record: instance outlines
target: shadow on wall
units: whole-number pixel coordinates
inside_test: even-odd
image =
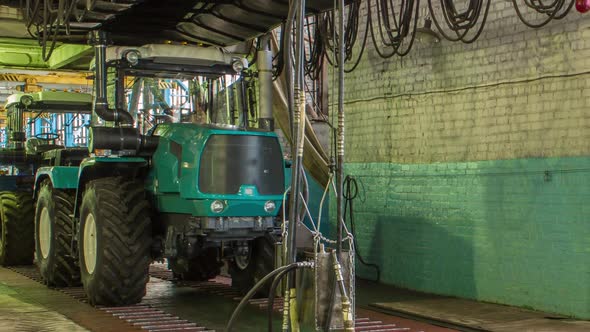
[[[471,298],[477,297],[473,271],[473,247],[470,240],[473,235],[469,227],[464,227],[464,234],[451,234],[443,227],[439,227],[436,222],[417,217],[380,215],[376,219],[375,225],[368,248],[363,248],[369,261],[373,261],[381,267],[381,282],[409,289],[444,295],[450,295]],[[357,263],[359,275],[368,278],[374,277],[374,271]]]
[[[468,163],[405,166],[389,165],[351,165],[366,191],[362,201],[355,204],[356,235],[360,252],[367,261],[381,265],[381,282],[418,291],[518,306],[590,319],[590,228],[588,223],[590,214],[590,159],[586,157],[569,158],[539,158],[487,161]],[[362,278],[373,280],[376,274],[371,268],[362,266],[357,259],[357,274]]]

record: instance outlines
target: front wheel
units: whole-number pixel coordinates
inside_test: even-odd
[[[257,238],[250,243],[248,254],[243,256],[237,254],[229,263],[229,270],[232,280],[232,286],[244,295],[259,281],[269,273],[273,271],[275,266],[275,245],[276,241],[269,235]],[[270,289],[270,284],[268,283],[257,292],[257,296],[263,297],[268,296]]]
[[[143,187],[140,183],[126,180],[120,177],[110,177],[91,181],[87,185],[83,197],[80,211],[79,244],[79,260],[82,282],[90,303],[96,305],[125,305],[139,303],[145,294],[149,275],[151,240],[151,224],[148,201],[146,201]]]
[[[34,241],[34,212],[32,198],[32,194],[28,192],[0,192],[0,265],[4,266],[15,265],[29,265],[33,263]]]
[[[70,216],[73,212],[74,200],[73,195],[65,191],[53,188],[50,180],[45,180],[41,185],[37,198],[35,218],[35,249],[36,263],[43,279],[49,286],[77,286],[80,282],[80,275],[78,265],[70,250],[73,237],[73,222]]]

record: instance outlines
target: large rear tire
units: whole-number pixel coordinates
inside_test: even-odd
[[[29,265],[33,263],[34,243],[34,212],[31,192],[0,192],[0,265],[4,266],[17,265]]]
[[[241,294],[245,294],[266,275],[274,270],[275,266],[275,242],[271,236],[263,236],[252,241],[249,258],[241,259],[237,257],[230,261],[228,270],[232,279],[232,287],[239,291]],[[267,297],[270,291],[270,283],[267,283],[257,292],[256,296],[261,297]]]
[[[90,303],[96,305],[128,305],[140,302],[145,294],[149,275],[149,266],[151,262],[151,223],[148,203],[145,198],[144,188],[141,183],[126,180],[121,177],[111,177],[91,181],[87,184],[83,197],[80,212],[79,243],[79,260],[82,282]]]
[[[71,247],[73,236],[73,219],[69,216],[73,213],[74,199],[73,195],[65,191],[53,188],[50,180],[44,180],[41,185],[37,198],[35,218],[35,251],[36,263],[43,279],[47,285],[60,287],[69,286],[76,286],[80,284],[80,273],[77,260],[72,255]]]

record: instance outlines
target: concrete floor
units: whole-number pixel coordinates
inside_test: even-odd
[[[590,332],[590,321],[579,320],[560,315],[510,306],[436,295],[411,291],[363,280],[357,282],[357,302],[359,306],[365,307],[395,315],[401,315],[414,318],[422,317],[428,321],[435,321],[441,324],[449,324],[461,329],[506,332],[518,331],[553,332]]]
[[[155,306],[180,317],[186,319],[199,322],[199,324],[218,331],[223,331],[228,320],[236,306],[237,302],[229,298],[206,292],[202,292],[189,287],[179,287],[169,282],[156,278],[151,278],[147,294],[142,303]],[[359,309],[356,317],[368,317],[379,316],[380,321],[396,325],[403,331],[449,332],[453,330],[403,318],[385,315],[363,309]],[[255,306],[247,306],[240,315],[237,324],[237,331],[252,332],[266,331],[267,321],[266,309],[262,309]],[[280,331],[282,316],[276,311],[273,315],[274,331]],[[306,332],[316,331],[309,325],[301,325],[301,331]]]
[[[61,314],[35,302],[24,296],[15,289],[2,284],[0,287],[0,331],[70,331],[75,332],[88,330],[80,326]]]
[[[236,302],[230,299],[206,292],[202,292],[188,287],[178,287],[170,282],[155,278],[151,278],[146,296],[141,304],[148,304],[163,308],[164,311],[173,313],[182,318],[196,321],[200,324],[217,331],[223,331],[228,320],[236,306]],[[261,314],[261,310],[253,307],[247,306],[240,316],[239,325],[239,331],[250,332],[261,332],[261,326],[266,326],[267,322],[266,317]],[[280,325],[279,315],[275,314],[275,324],[277,331]]]
[[[0,331],[118,331],[139,331],[139,328],[130,325],[124,321],[114,317],[104,310],[98,310],[85,303],[80,302],[70,295],[80,293],[80,288],[67,288],[60,291],[48,288],[43,285],[9,269],[0,268]],[[223,331],[227,322],[237,303],[234,297],[222,296],[199,288],[177,285],[170,281],[152,277],[148,285],[147,294],[140,306],[154,308],[192,322],[196,322],[200,326],[206,326],[208,330]],[[372,317],[371,322],[382,322],[391,328],[378,331],[415,331],[444,332],[452,330],[401,318],[385,315],[370,311],[360,309],[356,312],[358,317]],[[266,331],[267,321],[266,310],[249,304],[242,313],[234,331],[255,332]],[[281,320],[280,313],[274,312],[274,331],[279,331]],[[313,331],[312,326],[302,326],[302,331]],[[357,331],[368,331],[366,327],[359,327]],[[31,266],[28,271],[35,271]],[[135,307],[132,311],[138,311]]]
[[[457,330],[434,325],[420,320],[399,317],[370,310],[377,303],[395,304],[400,303],[414,305],[414,313],[429,312],[433,321],[440,320],[453,321],[454,316],[460,322],[473,322],[471,329],[468,324],[459,329],[466,331],[480,330],[507,331],[590,331],[590,322],[553,319],[546,319],[543,313],[527,311],[516,308],[479,303],[474,301],[457,303],[457,299],[440,297],[403,290],[366,281],[357,281],[357,317],[370,317],[371,322],[381,322],[390,328],[376,331],[399,331],[448,332]],[[69,295],[81,293],[81,289],[67,289],[60,291],[47,288],[43,285],[9,269],[0,268],[0,331],[115,331],[120,332],[141,330],[114,316],[106,310],[99,310],[77,300]],[[140,306],[131,308],[129,312],[140,311],[144,308],[154,308],[161,312],[204,326],[209,330],[223,331],[226,323],[237,304],[235,295],[224,296],[206,289],[189,285],[176,284],[168,280],[152,277],[148,285],[147,294]],[[250,304],[241,314],[235,331],[254,332],[266,331],[267,321],[266,310]],[[280,313],[274,312],[274,331],[279,331],[281,320]],[[478,326],[479,322],[488,323],[495,318],[495,325]],[[312,326],[302,326],[302,331],[313,331]],[[230,292],[229,287],[221,285],[222,292]],[[370,330],[359,325],[357,331],[366,331]],[[434,308],[427,306],[435,302]],[[31,266],[28,271],[35,271]]]
[[[94,308],[87,304],[81,303],[70,296],[58,291],[50,289],[43,285],[13,271],[0,267],[0,331],[20,331],[27,332],[38,331],[42,332],[49,331],[83,331],[94,330],[104,332],[117,332],[140,331],[137,329],[129,326],[120,320]]]

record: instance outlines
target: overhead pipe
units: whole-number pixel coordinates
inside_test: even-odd
[[[305,97],[302,82],[303,75],[302,71],[303,65],[302,53],[303,41],[302,28],[305,0],[291,0],[289,12],[283,32],[284,36],[283,53],[288,90],[288,102],[290,118],[292,163],[291,193],[290,197],[287,236],[284,240],[285,264],[293,264],[296,260],[296,232],[299,219],[301,172],[303,153],[305,114]],[[284,302],[282,332],[291,331],[290,319],[291,289],[295,289],[295,275],[289,272],[286,276],[284,295]],[[292,38],[292,28],[294,22],[296,24],[295,53],[295,67],[291,59],[291,53],[293,49]]]
[[[274,120],[272,110],[272,91],[273,87],[272,76],[273,76],[272,69],[272,52],[270,49],[270,34],[267,34],[259,38],[259,48],[257,56],[258,60],[257,62],[260,100],[259,103],[260,106],[259,111],[259,124],[260,128],[270,131],[274,131]]]
[[[338,41],[337,45],[338,51],[335,62],[338,67],[338,104],[337,102],[338,120],[335,137],[336,139],[336,165],[335,169],[336,185],[336,203],[337,213],[336,220],[337,234],[336,249],[333,253],[334,265],[336,272],[336,277],[331,286],[332,287],[328,317],[324,330],[329,332],[332,322],[332,309],[335,304],[337,286],[340,290],[343,301],[342,305],[345,325],[345,331],[354,330],[354,322],[350,323],[349,316],[352,311],[351,307],[350,300],[346,295],[342,277],[339,273],[340,267],[337,259],[340,255],[342,251],[343,237],[343,227],[344,221],[343,217],[344,211],[343,196],[344,182],[343,177],[344,167],[344,113],[343,109],[344,91],[344,0],[338,0],[337,6],[338,12]],[[352,261],[348,264],[354,264]]]
[[[93,114],[105,121],[111,121],[117,124],[129,125],[133,125],[134,120],[131,114],[122,109],[108,109],[107,90],[107,81],[106,58],[107,36],[106,32],[98,30],[90,32],[90,40],[94,47],[95,57],[94,93]]]
[[[338,119],[336,143],[337,156],[336,163],[337,209],[337,245],[336,249],[338,255],[342,251],[343,229],[343,215],[344,211],[343,204],[343,193],[344,153],[344,112],[343,108],[344,100],[344,59],[345,55],[344,44],[344,0],[338,0],[338,57],[337,61],[338,67]]]

